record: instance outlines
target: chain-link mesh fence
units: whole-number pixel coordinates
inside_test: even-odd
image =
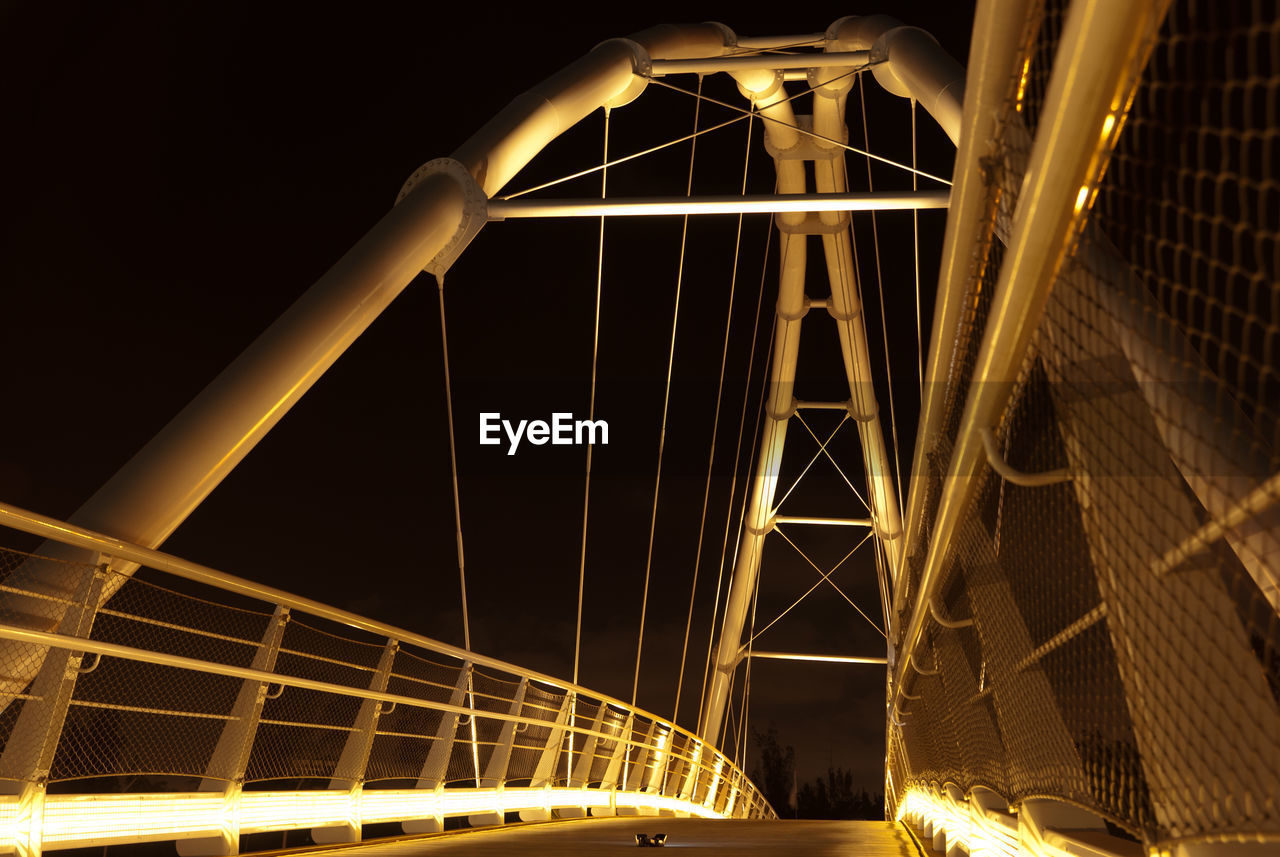
[[[278,605],[149,568],[124,576],[86,551],[82,562],[0,550],[0,584],[6,595],[2,627],[54,635],[53,641],[81,640],[87,652],[20,642],[3,650],[17,658],[8,675],[34,674],[34,679],[6,684],[0,722],[0,780],[9,780],[8,792],[43,783],[51,792],[84,794],[225,792],[237,788],[274,792],[368,788],[424,791],[534,787],[646,791],[653,800],[681,798],[685,778],[661,775],[664,768],[701,770],[706,783],[720,757],[698,751],[695,739],[681,733],[670,747],[670,728],[621,705],[523,675],[518,668],[490,661],[478,666],[437,648],[424,638],[402,641],[370,631],[373,623],[346,621],[302,604]],[[759,816],[771,811],[748,780],[734,779],[733,813]],[[728,806],[728,786],[717,783],[717,805]]]
[[[912,654],[916,664],[889,731],[888,772],[899,800],[910,785],[990,788],[1011,802],[1047,796],[1083,808],[1148,844],[1280,836],[1280,599],[1276,584],[1280,561],[1280,239],[1280,75],[1275,67],[1280,27],[1274,4],[1174,1],[1140,82],[1081,240],[1058,273],[1047,308],[993,441],[1007,466],[1028,475],[1066,469],[1068,480],[1032,487],[984,469],[942,569],[932,609],[945,621],[931,621]],[[1062,22],[1057,4],[1044,3],[1014,75],[1001,132],[1002,153],[986,174],[993,198],[990,233],[999,238],[1014,208]],[[978,247],[941,435],[930,453],[918,544],[927,545],[971,380],[972,359],[1002,260],[998,239]],[[904,582],[914,597],[925,552],[916,552]]]

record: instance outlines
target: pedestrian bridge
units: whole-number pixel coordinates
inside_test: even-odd
[[[458,150],[411,175],[397,204],[350,252],[67,522],[0,504],[0,526],[45,540],[38,549],[0,553],[0,852],[27,855],[89,847],[121,854],[142,843],[171,842],[183,856],[276,848],[290,830],[343,854],[606,853],[634,846],[634,832],[667,832],[670,844],[717,854],[914,854],[918,848],[975,854],[1081,855],[1275,853],[1280,841],[1280,137],[1276,114],[1280,25],[1267,3],[979,0],[967,75],[926,33],[881,16],[844,19],[807,36],[747,37],[716,24],[659,27],[606,43],[511,104]],[[162,552],[163,541],[420,271],[438,277],[449,425],[472,422],[453,413],[442,278],[485,222],[525,217],[745,216],[772,213],[778,263],[776,312],[753,338],[771,356],[757,426],[742,403],[747,469],[723,596],[695,728],[554,675],[549,676],[454,645]],[[728,748],[736,680],[758,656],[753,606],[765,547],[809,525],[860,535],[874,558],[881,604],[863,611],[888,646],[843,659],[885,665],[886,822],[783,822]],[[608,148],[609,115],[659,87],[725,108],[689,81],[731,75],[743,101],[729,107],[776,166],[777,193],[749,196],[744,185],[711,197],[565,199],[511,189],[511,180],[551,139],[604,106],[605,158],[587,176],[629,159]],[[805,416],[828,411],[857,432],[862,475],[836,470],[867,507],[863,518],[790,514],[785,441],[803,427],[832,456]],[[932,318],[913,367],[890,371],[873,346],[882,252],[890,267],[919,274],[920,252],[941,254]],[[950,179],[916,168],[911,153],[874,154],[850,116],[873,82],[924,111],[958,147]],[[802,324],[838,346],[848,398],[806,398],[799,343]],[[919,398],[914,450],[899,461],[894,397]],[[921,248],[917,217],[946,208],[943,246]],[[456,458],[453,497],[464,623],[466,580]],[[871,160],[899,171],[896,186],[860,174]],[[821,251],[827,282],[806,267],[809,246]],[[901,227],[906,244],[880,241]]]

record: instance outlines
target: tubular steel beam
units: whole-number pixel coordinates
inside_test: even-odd
[[[892,688],[896,704],[904,689],[910,657],[920,639],[953,537],[958,532],[978,483],[979,468],[986,459],[980,429],[996,424],[1007,405],[1013,384],[1045,310],[1058,271],[1085,216],[1087,201],[1102,172],[1130,89],[1143,67],[1151,36],[1167,11],[1167,4],[1111,4],[1092,0],[1072,5],[1067,16],[992,303],[944,485],[910,617],[904,631]]]
[[[785,55],[779,54],[767,54],[754,56],[697,58],[680,60],[653,60],[651,76],[657,77],[669,74],[691,73],[704,74],[761,69],[774,70],[861,66],[870,63],[870,51],[863,50]]]
[[[787,660],[853,664],[887,665],[887,657],[868,656],[868,657],[808,654],[778,652],[753,651],[744,653],[742,657]]]
[[[913,210],[947,208],[950,195],[948,190],[844,193],[796,193],[792,194],[686,197],[624,198],[598,200],[539,200],[535,199],[491,200],[487,205],[489,221],[522,218],[689,215],[795,212]]]
[[[775,515],[772,520],[774,524],[794,524],[836,526],[870,527],[874,524],[870,518],[847,518]]]

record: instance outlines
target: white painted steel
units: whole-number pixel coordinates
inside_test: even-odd
[[[771,519],[774,524],[789,524],[866,527],[873,527],[873,520],[864,518],[847,518],[825,517],[776,515]]]
[[[487,203],[488,219],[492,221],[522,218],[690,215],[769,213],[790,212],[830,212],[938,209],[948,207],[949,195],[948,191],[901,191],[868,193],[808,193],[784,195],[755,195],[651,198],[613,198],[602,200],[543,200],[537,199],[493,200]]]
[[[707,74],[761,69],[780,70],[859,66],[869,63],[870,52],[864,51],[853,51],[794,54],[774,54],[677,60],[654,60],[651,65],[651,76],[656,77],[665,75],[686,73]]]
[[[923,387],[923,395],[910,474],[906,520],[914,525],[907,529],[900,559],[904,562],[916,550],[914,523],[919,521],[927,468],[926,455],[935,445],[942,421],[946,383],[963,317],[962,299],[971,275],[971,264],[985,225],[989,223],[989,191],[979,163],[993,154],[998,138],[994,130],[1008,91],[1031,0],[983,0],[977,4],[970,53],[969,76],[966,82],[961,124],[951,190],[953,202],[948,212]],[[900,608],[900,587],[895,594],[895,608]],[[896,627],[899,609],[890,612]]]
[[[560,719],[552,722],[523,696],[532,679],[541,683],[548,678],[447,646],[134,545],[128,545],[6,506],[0,510],[0,520],[34,533],[76,545],[95,544],[108,548],[106,553],[259,600],[281,596],[250,668],[71,635],[0,625],[0,640],[41,646],[77,661],[87,652],[109,661],[121,659],[243,680],[244,684],[222,733],[226,749],[213,751],[208,791],[158,795],[46,795],[43,787],[0,798],[0,853],[8,843],[25,855],[59,848],[176,840],[183,855],[234,853],[241,835],[258,831],[310,828],[317,842],[357,841],[364,823],[400,821],[410,830],[440,829],[444,816],[466,815],[475,823],[500,823],[508,811],[546,818],[553,810],[579,808],[609,814],[624,811],[727,817],[731,806],[737,815],[769,814],[767,806],[732,762],[667,721],[572,685],[565,692],[566,703],[580,693],[626,715],[627,733],[621,736],[598,717],[589,728]],[[307,690],[361,700],[328,790],[283,793],[245,792],[240,786],[266,686]],[[382,656],[366,685],[345,685],[276,672],[274,662],[289,611],[332,619],[383,636]],[[608,769],[613,781],[561,785],[549,775],[539,787],[508,787],[508,760],[516,736],[532,725],[547,731],[544,759],[537,768],[550,774],[563,752],[562,737],[567,731],[591,741],[606,740],[651,759],[641,780],[647,788],[627,790],[622,774],[624,756],[616,750]],[[379,719],[399,705],[444,714],[419,788],[405,790],[365,789],[364,778]],[[399,641],[461,659],[458,687],[449,703],[387,691]],[[477,788],[442,788],[452,744],[473,739],[455,734],[458,715],[503,724]],[[506,710],[490,711],[470,705],[470,659],[521,678]],[[698,804],[662,786],[660,774],[666,759],[674,759],[686,773],[685,784],[715,782],[720,791]],[[638,716],[650,719],[650,739],[641,738],[630,726]],[[59,736],[53,734],[42,752],[50,756]],[[737,800],[745,784],[750,794]]]
[[[800,336],[800,321],[806,309],[804,286],[807,236],[787,229],[802,222],[796,214],[778,215],[781,265],[773,358],[760,452],[715,657],[715,665],[700,720],[700,733],[713,744],[718,738],[750,599],[757,579],[785,441],[787,420],[794,411],[793,387]],[[835,317],[851,399],[850,409],[857,419],[873,519],[893,569],[898,566],[902,527],[897,495],[879,417],[867,341],[852,256],[852,234],[847,226],[822,236],[831,292],[829,311]],[[897,64],[900,70],[876,78],[897,94],[916,97],[954,141],[957,137],[964,71],[924,32],[903,27],[891,17],[843,18],[826,31],[825,50],[837,52],[871,50],[873,60],[883,60],[876,69]],[[779,121],[764,122],[767,142],[774,157],[780,195],[807,191],[803,159],[781,157],[800,142],[790,102],[785,102],[780,74],[755,69],[734,74],[740,89],[765,116]],[[813,144],[820,149],[846,137],[843,108],[853,79],[839,66],[813,71],[809,82],[819,90],[814,100]],[[846,193],[843,161],[838,158],[815,159],[815,182],[818,193]],[[819,214],[824,224],[839,226],[841,213],[828,211]]]
[[[266,586],[159,551],[111,538],[76,525],[0,502],[0,525],[68,545],[100,551],[104,556],[123,560],[227,591],[333,621],[350,627],[421,647],[464,663],[488,667],[505,673],[516,674],[569,693],[584,695],[657,723],[666,721],[658,715],[564,680],[467,650],[272,587]],[[218,674],[233,675],[250,681],[289,685],[359,697],[372,695],[370,691],[280,675],[264,670],[219,666]],[[118,655],[181,668],[200,669],[204,662],[121,647]],[[0,638],[69,647],[65,637],[0,625]],[[113,644],[76,639],[74,650],[112,655]],[[431,708],[467,716],[473,709],[457,704],[432,703]],[[381,692],[372,698],[421,706],[423,701]],[[670,724],[670,730],[691,739],[696,737],[693,733]],[[486,712],[482,715],[497,720],[511,719],[499,713]],[[588,730],[577,728],[578,733],[589,734]]]
[[[911,656],[920,638],[951,541],[966,510],[985,456],[980,429],[998,424],[1034,331],[1041,319],[1059,265],[1082,222],[1081,188],[1093,188],[1109,149],[1112,111],[1121,109],[1141,63],[1134,62],[1167,8],[1165,4],[1109,3],[1098,0],[1082,0],[1071,5],[1065,23],[992,304],[944,485],[924,566],[894,674],[891,710],[895,710],[904,691]]]
[[[743,652],[743,657],[749,657],[753,659],[769,659],[803,661],[835,663],[879,665],[887,665],[887,658],[871,656],[864,657],[856,656],[823,655],[761,651],[753,650],[749,652]]]

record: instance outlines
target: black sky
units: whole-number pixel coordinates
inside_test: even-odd
[[[0,500],[66,518],[375,222],[417,165],[448,154],[512,98],[606,39],[666,21],[720,19],[742,35],[818,32],[842,15],[886,11],[930,31],[962,64],[968,49],[971,3],[780,9],[777,15],[684,4],[620,4],[583,11],[473,5],[84,4],[11,3],[0,7],[7,166],[0,271],[7,366]],[[435,283],[424,275],[411,286],[163,547],[181,556],[366,614],[456,644],[461,638]],[[582,450],[541,447],[510,457],[477,443],[477,412],[490,409],[526,419],[587,410],[597,223],[493,223],[449,274],[447,290],[474,648],[551,674],[570,675],[581,528]],[[630,697],[680,238],[678,219],[607,230],[597,413],[614,429],[610,444],[595,455],[581,682],[624,699]],[[690,226],[639,704],[670,717],[696,546],[735,236],[731,217]],[[753,674],[751,722],[774,722],[798,751],[801,778],[832,764],[852,767],[867,787],[879,787],[883,748],[883,673],[875,669],[760,663]],[[694,725],[768,222],[755,217],[744,226],[717,462],[680,721]],[[881,218],[882,263],[903,461],[914,437],[914,308],[908,215]],[[759,642],[772,649],[881,654],[884,642],[832,593],[791,615]],[[694,100],[655,86],[611,119],[612,152],[630,152],[691,130]],[[806,323],[799,397],[844,398],[832,322]],[[758,620],[761,625],[810,585],[816,574],[775,536],[766,557]],[[742,123],[699,142],[695,192],[733,193],[741,179]],[[602,121],[592,115],[513,182],[516,188],[598,162]],[[613,193],[683,193],[688,145],[610,172]],[[868,85],[871,149],[909,161],[909,107]],[[843,483],[825,479],[797,495],[798,511],[858,515]],[[877,616],[870,552],[853,559],[836,579]],[[921,215],[926,331],[943,215]],[[921,112],[921,167],[949,176],[950,146]],[[857,223],[866,301],[875,302],[870,220]],[[848,551],[848,536],[800,537],[821,565]],[[750,189],[767,193],[774,179],[755,129]],[[768,261],[759,347],[767,345],[777,261]],[[846,425],[839,457],[861,485],[856,435]],[[801,467],[815,448],[797,425],[789,468]],[[746,442],[755,427],[763,353],[757,350]],[[910,187],[906,174],[877,168],[877,187]],[[559,189],[557,196],[598,194],[595,178]],[[743,105],[727,82],[708,78],[707,92]],[[851,142],[863,135],[856,93],[850,102]],[[865,162],[849,158],[853,182],[866,182]],[[702,126],[733,113],[704,107]],[[810,267],[823,268],[816,243]]]

